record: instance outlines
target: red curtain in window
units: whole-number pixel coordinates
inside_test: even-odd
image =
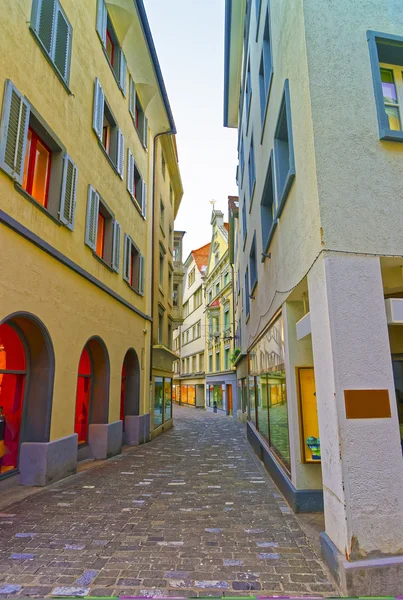
[[[0,414],[0,472],[3,473],[18,467],[18,456],[23,407],[24,390],[26,374],[26,359],[23,345],[16,331],[6,323],[0,326],[0,405],[1,409]],[[19,371],[19,373],[12,373],[8,371]]]
[[[78,372],[76,399],[75,424],[75,431],[78,435],[78,443],[81,444],[88,442],[88,432],[90,413],[91,390],[92,370],[90,356],[88,350],[84,347],[80,360]]]

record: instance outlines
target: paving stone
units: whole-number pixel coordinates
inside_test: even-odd
[[[53,589],[52,592],[52,596],[66,596],[81,597],[89,595],[90,588],[76,587],[61,586]]]
[[[4,584],[0,586],[0,595],[10,595],[18,593],[22,588],[22,585],[12,584]]]

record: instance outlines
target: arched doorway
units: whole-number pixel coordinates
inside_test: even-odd
[[[0,325],[0,476],[18,470],[21,444],[25,442],[49,442],[54,370],[54,354],[48,331],[36,317],[27,313],[20,313],[8,316]]]
[[[136,353],[133,349],[129,349],[126,353],[122,368],[121,392],[120,411],[120,418],[123,422],[123,426],[125,429],[125,416],[138,416],[140,413],[140,371],[138,358]]]
[[[108,420],[109,390],[109,359],[106,347],[103,341],[99,337],[94,337],[87,342],[81,354],[78,367],[75,415],[75,431],[78,435],[78,443],[82,446],[89,442],[89,430],[91,424],[106,424]]]

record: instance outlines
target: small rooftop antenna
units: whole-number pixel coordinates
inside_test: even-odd
[[[216,202],[214,199],[209,201],[211,202],[210,203],[213,207],[213,211],[215,210],[215,206]]]

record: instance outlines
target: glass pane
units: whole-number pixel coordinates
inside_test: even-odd
[[[256,378],[257,405],[258,415],[258,420],[257,418],[259,432],[268,439],[269,435],[268,416],[267,386],[267,379],[265,375]]]
[[[274,448],[282,459],[289,465],[290,461],[289,434],[288,429],[288,414],[287,399],[285,379],[285,371],[279,371],[268,374],[269,410],[270,445]]]
[[[396,104],[398,103],[397,99],[396,86],[395,87],[393,72],[390,70],[385,69],[381,69],[382,90],[383,90],[384,101],[389,103]]]
[[[21,422],[22,418],[22,410],[24,394],[25,375],[0,374],[0,474],[17,468],[18,464],[18,458]]]
[[[165,421],[170,420],[172,417],[172,379],[168,378],[167,377],[164,381],[164,390],[165,412]]]
[[[28,191],[27,188],[28,181],[29,163],[31,149],[32,135],[32,130],[30,129],[29,128],[28,133],[25,161],[24,168],[23,184],[22,185],[23,188]]]
[[[78,435],[78,443],[81,444],[88,442],[88,433],[91,392],[91,378],[87,376],[83,376],[79,374],[77,382],[75,419],[75,431]]]
[[[400,131],[401,129],[400,114],[399,108],[390,106],[385,106],[385,111],[388,117],[389,122],[389,126],[391,130],[395,130]]]
[[[97,240],[96,241],[96,254],[102,258],[104,258],[104,252],[105,230],[105,218],[100,212],[98,216]]]
[[[33,174],[32,190],[31,195],[42,205],[46,208],[47,202],[47,194],[51,160],[51,152],[43,145],[39,139],[37,139],[35,157],[34,176]]]
[[[249,418],[252,423],[256,426],[256,419],[255,398],[255,386],[254,377],[249,377]]]
[[[158,427],[162,424],[163,420],[163,378],[156,377],[154,381],[155,382],[154,389],[155,396],[154,397],[154,429]]]
[[[223,398],[223,393],[221,385],[215,385],[210,387],[213,387],[212,396],[213,407],[217,407],[217,408],[222,410],[224,409]]]
[[[11,370],[26,371],[26,362],[24,348],[22,343],[16,331],[9,325],[5,324],[0,326],[0,370]]]
[[[188,391],[188,404],[195,406],[195,402],[196,388],[194,385],[189,385],[188,387],[187,385]]]

